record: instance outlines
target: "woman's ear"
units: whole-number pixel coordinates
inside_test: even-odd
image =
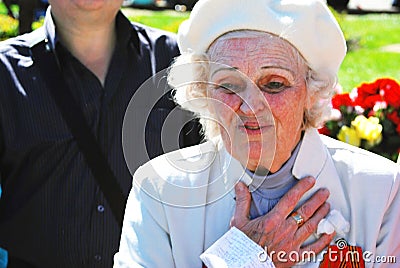
[[[317,98],[315,94],[309,94],[309,96],[306,102],[305,108],[306,110],[310,110],[315,104],[315,103],[317,100]]]
[[[305,77],[305,84],[307,95],[306,103],[305,104],[305,108],[306,110],[310,110],[315,104],[318,98],[317,99],[317,94],[314,93],[316,92],[312,92],[309,87],[310,80],[312,80],[311,75],[312,77],[312,70],[307,67],[306,67],[307,69]]]

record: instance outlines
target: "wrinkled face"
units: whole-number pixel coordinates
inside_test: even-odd
[[[294,50],[287,42],[277,37],[265,33],[250,37],[223,37],[214,42],[208,53],[212,62],[218,63],[212,65],[210,75],[211,85],[208,90],[210,112],[214,115],[219,124],[221,134],[224,144],[228,151],[246,167],[251,170],[266,169],[275,172],[287,161],[301,137],[304,110],[307,102],[305,77],[307,66],[299,64],[299,59]]]

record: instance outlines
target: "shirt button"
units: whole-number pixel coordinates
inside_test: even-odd
[[[104,212],[104,206],[102,205],[98,205],[97,208],[98,212],[102,212],[100,213]]]
[[[101,261],[102,258],[101,255],[95,255],[94,258],[96,261]]]

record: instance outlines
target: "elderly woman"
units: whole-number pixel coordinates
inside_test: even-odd
[[[182,54],[171,68],[168,79],[176,91],[175,98],[181,106],[198,114],[204,129],[206,141],[200,145],[173,152],[154,159],[138,169],[134,176],[134,185],[127,203],[119,251],[115,257],[115,267],[203,267],[199,256],[212,245],[223,247],[220,243],[229,232],[236,246],[250,242],[265,249],[276,266],[302,265],[312,267],[335,264],[344,267],[363,267],[382,267],[393,264],[373,262],[378,258],[393,256],[400,258],[400,218],[399,169],[397,165],[384,158],[318,134],[316,129],[326,117],[338,70],[346,52],[345,40],[337,23],[325,4],[317,0],[199,0],[189,18],[181,26],[177,35]],[[335,250],[360,254],[356,261],[331,255]],[[223,248],[222,259],[229,254],[229,249]],[[322,262],[322,252],[328,252],[325,256]],[[279,257],[274,252],[284,252]],[[244,233],[246,239],[239,239]]]

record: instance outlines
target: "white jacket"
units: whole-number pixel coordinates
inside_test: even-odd
[[[114,267],[177,267],[181,268],[203,267],[199,255],[230,229],[229,224],[234,212],[235,205],[233,185],[240,179],[248,184],[252,181],[238,161],[232,158],[223,147],[214,145],[211,141],[200,145],[184,149],[161,156],[147,163],[138,169],[134,176],[133,186],[127,203],[119,250],[114,259]],[[329,202],[332,209],[338,210],[350,224],[350,230],[344,237],[350,245],[361,246],[364,252],[368,251],[366,267],[396,267],[396,264],[372,262],[395,256],[400,264],[400,198],[399,187],[400,181],[399,166],[393,162],[369,152],[321,135],[314,129],[309,129],[305,134],[292,171],[294,177],[301,179],[309,174],[317,179],[315,186],[304,195],[299,205],[306,200],[318,189],[322,187],[328,188],[330,192]],[[319,263],[307,263],[303,267],[318,267]],[[305,243],[313,241],[317,238],[312,235]]]

